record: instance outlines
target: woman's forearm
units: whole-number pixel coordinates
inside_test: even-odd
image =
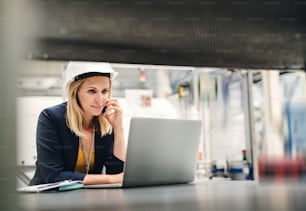
[[[115,156],[119,159],[123,161],[125,161],[126,155],[126,146],[124,136],[124,129],[122,125],[119,126],[115,127],[114,128],[114,148],[113,152]]]
[[[114,175],[108,174],[88,174],[84,177],[83,182],[84,185],[104,184],[114,183],[118,183],[122,182],[123,177],[123,173],[119,173],[121,174],[112,174]]]

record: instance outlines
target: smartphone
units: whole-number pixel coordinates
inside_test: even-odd
[[[102,111],[102,114],[105,116],[111,114],[115,112],[115,110],[110,107],[110,109],[106,109],[108,108],[105,106]]]
[[[105,106],[102,111],[102,115],[105,116],[106,115],[106,111],[107,107]]]

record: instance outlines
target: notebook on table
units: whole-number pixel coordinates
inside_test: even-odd
[[[22,187],[18,187],[17,190],[18,192],[31,193],[37,193],[47,191],[65,191],[79,189],[83,187],[84,186],[82,182],[83,181],[78,180],[74,181],[70,180],[66,180],[62,181],[51,183],[36,185]]]
[[[195,169],[198,149],[201,136],[202,126],[202,122],[198,120],[172,119],[157,118],[137,117],[131,118],[128,140],[127,155],[124,170],[123,182],[119,184],[86,185],[82,188],[117,188],[136,187],[160,185],[179,184],[191,182],[194,180],[195,174]]]

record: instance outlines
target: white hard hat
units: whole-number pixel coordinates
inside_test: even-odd
[[[71,61],[73,62],[69,62],[69,63],[66,70],[65,85],[67,86],[70,82],[84,78],[92,76],[100,76],[98,75],[107,76],[109,73],[109,76],[111,80],[115,79],[118,74],[118,72],[114,71],[110,64],[109,63],[101,62],[89,62]]]

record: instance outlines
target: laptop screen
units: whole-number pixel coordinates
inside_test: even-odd
[[[125,165],[123,186],[125,187],[169,184],[186,183],[194,180],[197,155],[197,153],[200,141],[202,128],[202,122],[198,120],[172,119],[155,118],[133,117],[131,120],[128,141],[126,162]]]

